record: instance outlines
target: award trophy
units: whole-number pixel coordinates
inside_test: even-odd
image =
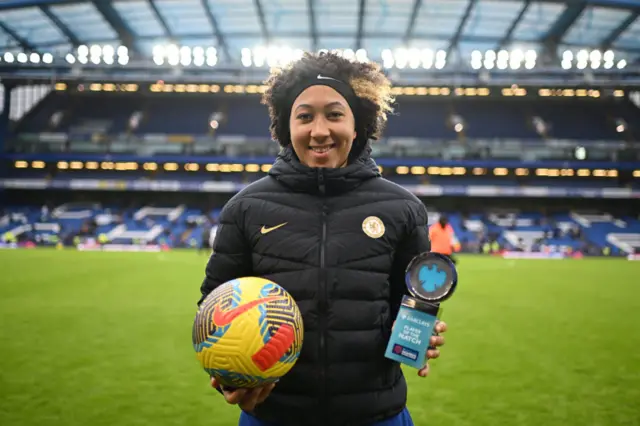
[[[451,297],[457,285],[457,273],[453,262],[446,256],[431,252],[425,252],[413,258],[405,271],[405,282],[411,296],[404,295],[385,353],[385,357],[418,369],[425,365],[427,352],[436,322],[442,310],[440,306],[441,302]]]

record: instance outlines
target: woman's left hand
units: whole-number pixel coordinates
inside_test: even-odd
[[[429,349],[427,352],[427,358],[425,366],[418,371],[418,375],[421,377],[427,377],[429,373],[429,367],[428,360],[437,358],[440,356],[440,352],[437,348],[444,345],[445,341],[443,336],[439,335],[447,331],[447,327],[446,322],[438,321],[435,326],[435,331],[434,335],[430,339],[430,346],[437,349]]]

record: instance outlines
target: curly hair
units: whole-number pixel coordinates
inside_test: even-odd
[[[287,67],[273,69],[270,75],[264,83],[267,87],[262,96],[262,103],[268,106],[271,124],[270,125],[271,137],[284,147],[290,143],[289,126],[289,117],[284,118],[283,113],[290,109],[288,98],[289,91],[302,81],[313,78],[321,73],[346,82],[351,86],[359,101],[356,124],[357,139],[356,144],[363,146],[371,139],[375,140],[379,138],[386,124],[388,115],[393,112],[392,104],[394,100],[391,91],[391,83],[382,71],[378,64],[371,62],[353,62],[334,53],[324,52],[316,54],[306,52],[299,61],[291,62]]]

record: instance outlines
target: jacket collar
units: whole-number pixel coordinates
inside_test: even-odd
[[[281,150],[268,174],[295,192],[303,192],[313,194],[335,195],[351,191],[369,179],[380,177],[380,173],[377,165],[371,157],[371,149],[368,145],[343,168],[311,168],[301,163],[290,144]]]

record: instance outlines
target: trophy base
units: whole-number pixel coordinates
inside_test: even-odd
[[[438,304],[431,303],[408,296],[404,296],[385,353],[385,357],[417,369],[422,368],[426,362],[426,355],[437,319],[441,309]]]

